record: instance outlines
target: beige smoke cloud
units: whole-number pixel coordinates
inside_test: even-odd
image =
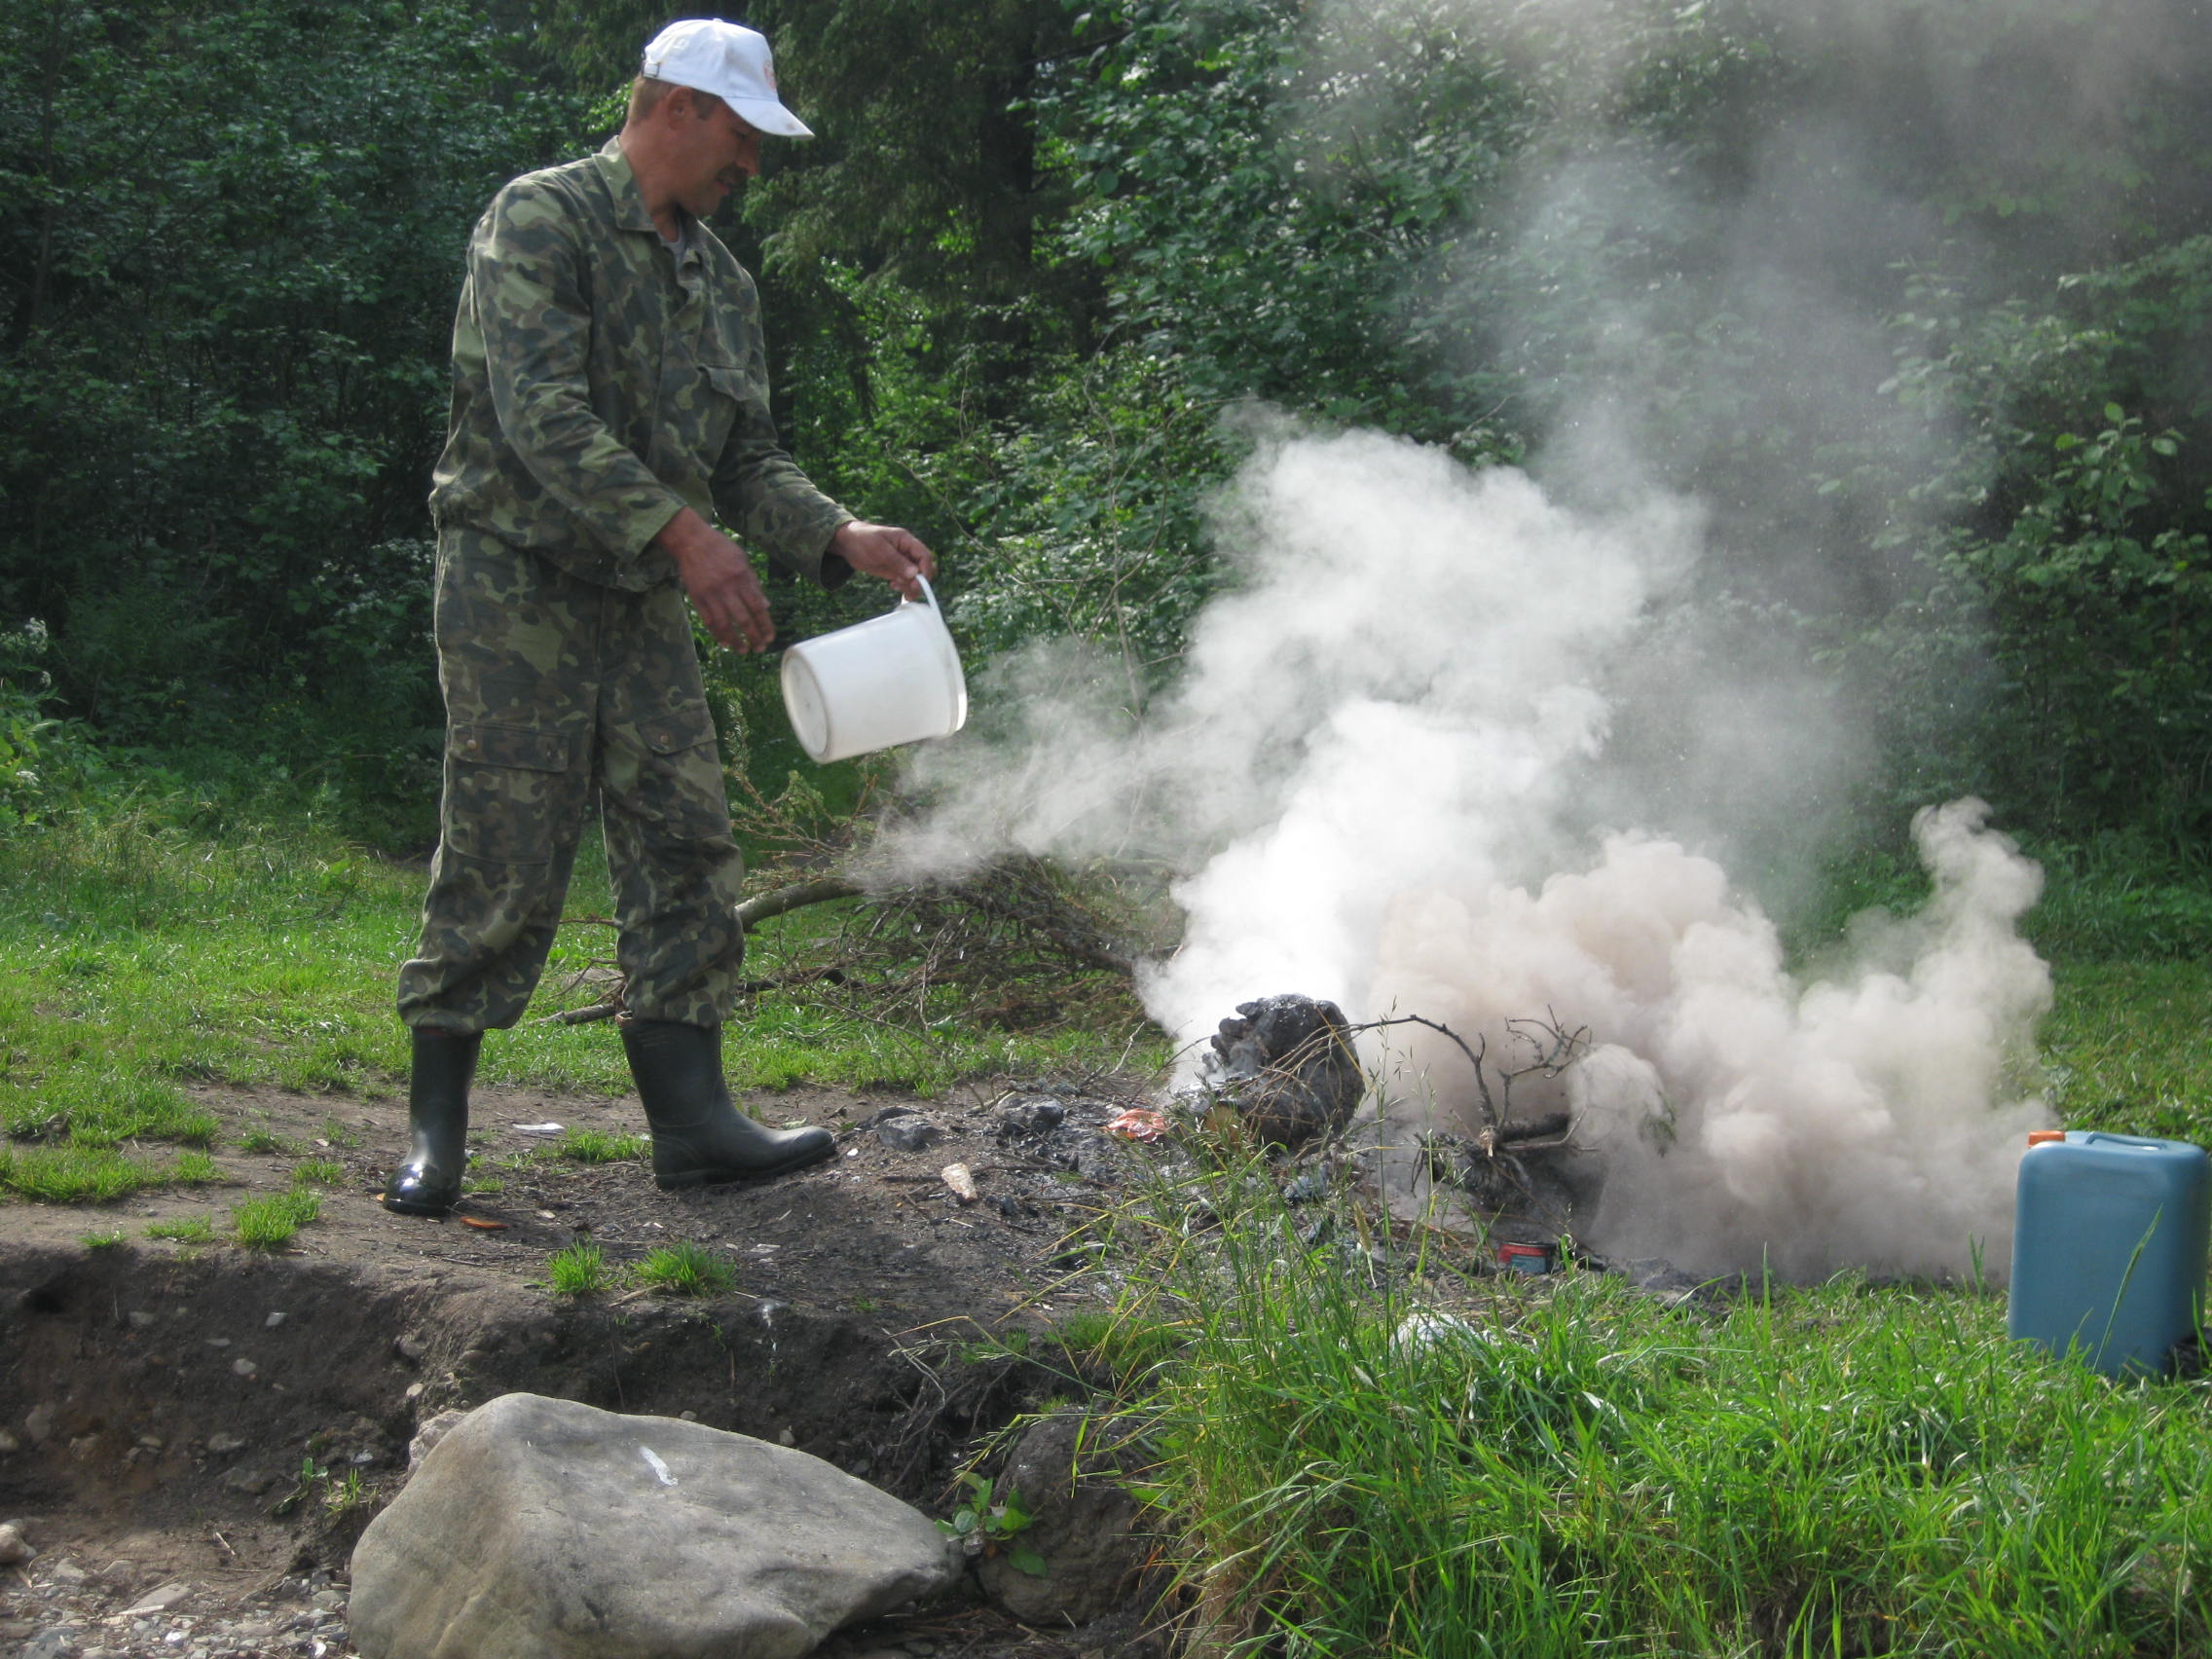
[[[886,835],[879,855],[903,876],[967,866],[997,850],[1166,860],[1185,919],[1181,947],[1141,980],[1148,1011],[1181,1042],[1201,1038],[1240,1001],[1286,990],[1334,999],[1355,1021],[1414,1013],[1501,1044],[1506,1019],[1545,1016],[1590,1028],[1596,1051],[1557,1085],[1606,1177],[1602,1204],[1576,1230],[1610,1255],[1663,1255],[1702,1272],[1768,1264],[1795,1277],[1854,1265],[1886,1271],[1963,1271],[1978,1247],[2000,1271],[2020,1128],[2044,1113],[2022,1085],[2048,976],[2013,926],[2038,892],[2038,873],[1970,802],[1923,814],[1916,830],[1936,890],[1922,914],[1859,927],[1850,963],[1804,981],[1788,972],[1776,929],[1715,861],[1659,832],[1586,833],[1587,793],[1604,779],[1612,665],[1647,631],[1694,607],[1699,516],[1687,503],[1656,497],[1603,517],[1566,510],[1512,468],[1467,469],[1441,452],[1371,432],[1283,435],[1258,452],[1224,495],[1218,524],[1242,578],[1194,624],[1182,681],[1141,717],[1116,704],[1113,677],[1089,656],[1036,649],[1005,671],[1017,695],[998,738],[935,746],[915,762],[930,812]],[[1392,1122],[1408,1127],[1464,1106],[1465,1062],[1448,1043],[1379,1044]],[[1830,734],[1783,720],[1763,739],[1786,765],[1810,766]],[[1638,682],[1643,697],[1757,699],[1759,685]]]
[[[1987,824],[1982,803],[1964,800],[1920,814],[1913,830],[1936,892],[1919,915],[1867,930],[1856,958],[1807,981],[1788,974],[1775,930],[1712,863],[1664,840],[1611,837],[1590,870],[1552,876],[1533,894],[1517,887],[1404,895],[1380,940],[1374,992],[1383,1005],[1421,1013],[1510,1055],[1509,1020],[1535,1015],[1589,1029],[1596,1049],[1530,1107],[1566,1106],[1604,1178],[1602,1199],[1577,1230],[1611,1255],[1666,1258],[1700,1273],[1769,1267],[1788,1277],[1816,1276],[1847,1264],[1884,1272],[2002,1272],[2009,1250],[2011,1186],[2025,1131],[2050,1120],[2032,1088],[2034,1024],[2049,1006],[2049,973],[2013,926],[2040,891],[2040,871]],[[1470,1128],[1471,1072],[1449,1043],[1419,1033],[1386,1067],[1394,1124]]]

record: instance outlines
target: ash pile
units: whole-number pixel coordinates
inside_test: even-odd
[[[1399,1223],[1435,1228],[1484,1242],[1499,1264],[1517,1271],[1540,1271],[1558,1263],[1563,1238],[1570,1239],[1576,1215],[1594,1204],[1603,1169],[1574,1143],[1572,1115],[1556,1104],[1566,1093],[1559,1081],[1589,1048],[1589,1032],[1563,1028],[1554,1017],[1509,1021],[1500,1043],[1463,1038],[1438,1022],[1413,1015],[1353,1025],[1334,1002],[1284,992],[1240,1004],[1209,1040],[1197,1081],[1172,1096],[1169,1112],[1196,1132],[1238,1132],[1267,1150],[1293,1203],[1349,1184],[1365,1203]],[[1421,1098],[1396,1098],[1364,1068],[1355,1045],[1359,1035],[1393,1027],[1421,1027],[1454,1045],[1467,1069],[1454,1077],[1450,1103],[1424,1089]],[[1516,1088],[1539,1097],[1533,1109],[1515,1099]]]

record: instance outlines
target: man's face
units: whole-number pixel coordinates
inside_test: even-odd
[[[678,199],[686,211],[699,220],[709,217],[744,180],[757,174],[761,134],[725,103],[696,95],[679,101],[684,106],[676,111],[683,139],[682,151],[686,164]]]

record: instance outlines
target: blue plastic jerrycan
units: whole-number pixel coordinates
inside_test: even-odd
[[[2212,1162],[2203,1149],[2185,1142],[2092,1131],[2038,1131],[2019,1164],[2009,1312],[2009,1335],[2061,1355],[2071,1351],[2105,1375],[2168,1371],[2177,1346],[2196,1336],[2202,1319],[2212,1210]]]

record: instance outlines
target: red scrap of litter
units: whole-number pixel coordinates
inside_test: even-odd
[[[1168,1128],[1167,1121],[1161,1112],[1143,1108],[1129,1108],[1123,1111],[1103,1126],[1106,1133],[1136,1141],[1151,1142],[1164,1137]]]

